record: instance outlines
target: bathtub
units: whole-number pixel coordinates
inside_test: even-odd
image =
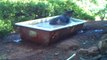
[[[32,41],[36,43],[38,43],[44,45],[48,45],[52,43],[60,40],[78,31],[82,29],[83,26],[86,21],[84,20],[77,19],[73,18],[71,18],[70,23],[66,25],[51,25],[50,26],[49,21],[53,18],[58,16],[52,16],[54,17],[49,17],[38,19],[32,20],[21,22],[15,23],[15,25],[17,28],[16,29],[20,34],[22,40]]]

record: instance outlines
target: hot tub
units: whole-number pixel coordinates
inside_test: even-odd
[[[26,40],[35,42],[40,44],[47,45],[51,43],[55,42],[63,38],[67,37],[67,36],[72,34],[77,31],[82,29],[83,25],[86,21],[78,19],[71,18],[71,20],[69,24],[65,25],[51,25],[49,24],[49,20],[50,20],[55,17],[58,17],[56,16],[52,16],[54,17],[49,17],[38,19],[32,20],[21,22],[15,23],[16,26],[18,31],[20,34],[22,40]]]

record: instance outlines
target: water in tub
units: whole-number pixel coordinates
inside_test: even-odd
[[[51,25],[50,26],[49,21],[42,22],[35,24],[34,25],[34,26],[41,27],[47,29],[52,29],[60,27],[63,27],[76,25],[83,23],[85,22],[83,20],[75,19],[71,19],[69,24],[65,25]]]

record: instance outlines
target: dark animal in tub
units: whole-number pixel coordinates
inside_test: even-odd
[[[69,23],[70,23],[70,19],[74,12],[75,11],[72,10],[64,12],[64,14],[60,15],[59,16],[54,18],[51,20],[50,20],[49,24],[52,25],[65,25]]]

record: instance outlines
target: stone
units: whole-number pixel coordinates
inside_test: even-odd
[[[56,56],[59,55],[59,52],[57,52],[53,54]]]
[[[97,46],[93,46],[87,49],[88,51],[88,55],[93,56],[95,56],[99,54],[98,47]]]
[[[101,54],[103,54],[107,53],[107,39],[99,41],[98,46],[99,49]]]
[[[101,38],[101,40],[103,40],[107,39],[107,34],[104,34]]]
[[[81,56],[86,56],[88,54],[88,50],[86,49],[80,48],[77,53],[78,54]]]
[[[93,46],[87,49],[80,48],[78,51],[78,54],[82,56],[95,56],[99,54],[98,48],[95,46]]]
[[[57,45],[57,47],[63,49],[67,50],[70,49],[75,50],[79,48],[80,48],[79,42],[75,40],[68,40],[64,41]]]

